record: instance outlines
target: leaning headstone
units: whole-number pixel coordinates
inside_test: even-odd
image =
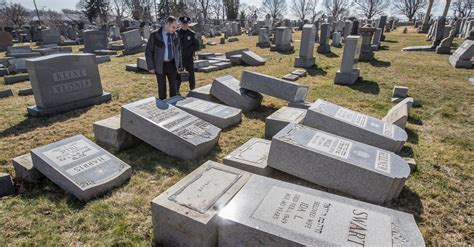
[[[0,31],[0,52],[3,52],[7,50],[7,48],[13,46],[13,38],[9,32],[4,31]]]
[[[5,196],[13,195],[15,192],[15,186],[13,181],[10,175],[5,173],[0,173],[0,198],[4,197]]]
[[[208,101],[217,103],[221,103],[218,99],[213,96],[212,95],[210,92],[212,84],[209,84],[207,85],[193,89],[188,92],[187,97],[191,97],[200,99]]]
[[[340,70],[337,71],[334,80],[335,84],[347,85],[351,85],[355,83],[359,77],[360,73],[360,68],[354,68],[354,64],[357,63],[356,54],[358,45],[361,41],[360,36],[351,36],[351,35],[345,38],[345,43]]]
[[[263,97],[258,93],[247,89],[241,88],[239,81],[233,77],[229,75],[215,78],[212,84],[210,92],[212,95],[225,104],[237,108],[242,109],[243,112],[248,112],[253,110],[260,106]]]
[[[246,70],[244,70],[241,75],[241,79],[240,86],[243,88],[264,94],[288,101],[292,101],[296,102],[300,101],[304,101],[308,92],[308,87],[297,83],[291,82],[274,77],[259,73]]]
[[[110,93],[103,92],[98,68],[94,54],[56,54],[51,55],[27,60],[28,73],[31,83],[33,89],[36,106],[28,107],[28,113],[33,116],[38,116],[49,115],[69,111],[94,105],[108,101],[112,98]]]
[[[446,20],[445,17],[441,16],[438,19],[435,27],[433,39],[432,46],[433,49],[439,45],[442,40],[444,36],[445,24]]]
[[[406,180],[410,173],[410,169],[407,163],[399,156],[391,152],[333,134],[294,123],[290,123],[273,137],[268,160],[268,166],[300,178],[325,187],[343,192],[360,199],[374,203],[381,204],[390,201],[398,196],[403,187]]]
[[[390,109],[382,120],[383,121],[393,124],[403,129],[405,129],[408,120],[409,112],[409,107],[407,102],[400,102]]]
[[[15,172],[15,178],[27,183],[38,183],[45,178],[43,174],[42,174],[36,169],[33,166],[31,155],[32,154],[28,153],[17,157],[12,160],[12,162]]]
[[[272,51],[274,51],[287,52],[295,50],[291,42],[292,40],[291,33],[291,29],[288,27],[278,27],[274,29],[275,31],[275,45],[270,47]]]
[[[121,115],[121,128],[159,150],[171,156],[185,160],[194,159],[206,154],[212,149],[217,142],[221,129],[178,108],[163,101],[150,97],[122,106]]]
[[[311,127],[357,141],[380,148],[394,152],[399,152],[403,146],[408,137],[406,132],[402,129],[394,125],[375,118],[340,106],[320,99],[318,99],[308,110],[304,120],[304,124]]]
[[[455,52],[449,57],[449,61],[453,67],[458,68],[465,68],[469,69],[472,68],[472,61],[471,61],[474,55],[474,40],[465,40],[461,45],[461,46],[457,48]]]
[[[175,106],[181,109],[222,129],[225,129],[236,124],[240,123],[242,117],[242,113],[241,109],[236,108],[229,106],[200,99],[191,97],[174,96],[164,101]]]
[[[124,55],[130,55],[139,53],[144,51],[146,46],[143,42],[142,37],[139,30],[138,29],[134,29],[126,32],[121,33],[121,38],[125,48],[123,52]]]
[[[184,178],[151,201],[153,230],[155,238],[160,244],[172,246],[217,246],[219,221],[217,216],[220,211],[242,187],[247,181],[251,175],[247,172],[211,161],[207,161]]]
[[[262,57],[255,53],[251,51],[243,51],[241,57],[241,61],[248,65],[253,66],[260,66],[265,64],[266,60]]]
[[[58,29],[45,29],[40,31],[42,40],[41,44],[53,44],[57,45],[61,43],[62,43],[62,41],[60,33]]]
[[[121,119],[120,115],[116,115],[111,117],[110,117],[93,123],[93,128],[94,134],[97,144],[114,153],[136,145],[138,143],[138,139],[132,135],[123,130],[120,125]]]
[[[313,56],[316,29],[314,25],[310,24],[307,24],[303,26],[303,27],[300,45],[299,55],[300,56],[296,57],[294,66],[296,67],[309,68],[314,66],[315,64],[315,59],[314,54]]]
[[[289,107],[283,107],[278,110],[269,116],[265,120],[265,138],[270,139],[275,135],[287,125],[290,123],[302,123],[306,114],[306,110],[304,109]]]
[[[219,217],[222,223],[219,227],[218,232],[219,246],[352,246],[425,246],[423,238],[412,215],[406,213],[313,189],[254,174],[243,187],[221,211]]]
[[[259,34],[258,41],[256,45],[258,47],[262,48],[266,48],[270,47],[269,32],[270,31],[266,28],[260,28],[259,30]]]
[[[67,192],[72,194],[81,201],[87,201],[108,191],[122,184],[131,177],[131,167],[106,151],[82,135],[77,135],[72,137],[31,150],[31,155],[33,163],[33,167],[40,171],[45,176]]]
[[[328,23],[323,23],[321,26],[321,34],[319,46],[318,45],[317,51],[318,53],[323,54],[329,53],[331,52],[329,43],[330,27]]]
[[[4,98],[8,97],[13,96],[13,93],[11,89],[3,89],[5,90],[0,90],[0,98]]]

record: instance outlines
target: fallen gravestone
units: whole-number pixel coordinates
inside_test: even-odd
[[[312,128],[294,123],[290,123],[273,137],[267,164],[271,167],[311,182],[325,187],[343,192],[360,199],[377,204],[381,204],[390,201],[399,195],[410,172],[408,164],[400,157],[394,153]]]
[[[33,116],[41,116],[54,114],[91,106],[105,102],[111,99],[110,93],[103,92],[98,68],[94,54],[56,54],[51,55],[27,60],[28,72],[33,90],[36,106],[28,107],[28,113]]]
[[[335,84],[348,85],[353,85],[358,79],[360,75],[360,68],[354,68],[354,64],[357,62],[356,55],[357,50],[358,42],[362,42],[360,36],[350,36],[345,37],[345,44],[342,59],[340,70],[337,71],[334,80]]]
[[[13,96],[13,93],[11,89],[3,89],[5,90],[0,90],[0,98],[4,98],[8,97]]]
[[[224,157],[223,162],[224,164],[246,171],[264,176],[270,176],[275,170],[267,165],[267,161],[270,148],[271,141],[263,139],[257,138],[251,138],[251,139],[228,155]]]
[[[409,112],[409,106],[408,102],[404,101],[401,102],[397,104],[388,111],[386,115],[382,120],[395,125],[403,129],[405,129],[408,120]]]
[[[290,73],[291,74],[287,74],[282,77],[282,79],[294,82],[295,81],[297,81],[300,77],[297,75]]]
[[[402,212],[313,189],[277,180],[256,175],[252,175],[245,185],[221,211],[218,216],[221,222],[218,231],[219,246],[236,246],[240,245],[251,246],[409,246],[425,246],[423,238],[412,215]]]
[[[247,172],[211,161],[207,161],[184,178],[169,188],[151,201],[153,230],[156,241],[161,244],[173,246],[217,246],[219,221],[217,216],[220,211],[242,187],[247,181],[251,175]]]
[[[301,101],[299,102],[288,102],[287,106],[290,107],[302,109],[309,109],[307,108],[311,107],[312,103],[310,102],[305,101]]]
[[[297,70],[293,70],[295,71],[291,72],[291,74],[296,75],[301,78],[302,77],[306,77],[307,75],[307,74],[306,70],[303,70],[299,69]]]
[[[139,141],[136,137],[123,130],[120,125],[121,121],[120,115],[117,115],[110,117],[93,123],[93,128],[94,134],[97,144],[114,153],[136,145]]]
[[[242,113],[241,109],[236,108],[229,106],[200,99],[191,97],[174,96],[164,101],[169,104],[171,104],[193,115],[222,129],[225,129],[236,124],[240,123],[242,117]]]
[[[187,160],[196,158],[206,154],[212,149],[217,142],[221,129],[178,108],[163,101],[150,97],[122,106],[121,115],[121,128],[159,150],[171,156],[181,159]]]
[[[408,87],[402,86],[394,86],[393,90],[392,91],[392,98],[404,98],[408,97]]]
[[[225,57],[228,59],[230,59],[231,56],[236,55],[242,55],[243,51],[249,51],[249,49],[248,48],[244,48],[242,49],[234,50],[226,52],[225,53]],[[203,58],[206,59],[208,58]]]
[[[308,92],[308,87],[297,83],[291,82],[274,77],[259,73],[246,70],[242,71],[240,86],[243,88],[271,96],[284,100],[297,102],[300,101],[304,101]]]
[[[42,174],[36,169],[33,166],[31,155],[32,154],[28,153],[17,157],[12,160],[12,162],[15,172],[16,179],[18,179],[24,182],[29,183],[38,183],[45,178],[43,174]]]
[[[302,123],[306,114],[306,110],[304,109],[288,107],[283,107],[278,110],[269,116],[265,120],[265,137],[270,139],[286,126],[290,123]]]
[[[465,40],[461,45],[461,46],[457,48],[455,52],[449,57],[449,61],[453,67],[458,68],[464,68],[468,69],[472,68],[472,58],[474,55],[474,40]]]
[[[248,65],[253,66],[261,66],[265,64],[266,60],[257,54],[251,51],[243,51],[241,57],[241,61]]]
[[[13,181],[10,175],[5,173],[0,173],[0,198],[4,197],[5,196],[13,195],[15,192],[15,186]]]
[[[81,201],[87,201],[108,191],[122,184],[131,177],[131,167],[125,163],[101,148],[85,137],[81,135],[77,135],[72,137],[31,150],[31,157],[33,162],[33,166],[45,176],[67,192],[72,194]]]
[[[241,109],[244,112],[248,112],[253,110],[260,106],[263,97],[259,93],[249,90],[240,87],[240,82],[232,76],[228,75],[216,78],[215,78],[212,84],[210,91],[211,95],[212,95],[220,101],[227,105]]]
[[[210,92],[212,84],[207,84],[209,85],[202,86],[189,91],[186,97],[191,97],[200,99],[208,101],[217,103],[221,103],[218,99],[213,96],[212,95]]]
[[[309,126],[327,132],[331,133],[363,143],[394,152],[399,152],[403,146],[408,137],[406,132],[402,129],[394,125],[375,118],[340,106],[320,99],[318,99],[308,110],[304,120],[304,125]]]
[[[7,48],[7,51],[5,55],[7,57],[19,58],[23,58],[36,57],[41,56],[41,53],[37,52],[33,52],[30,46],[12,46]]]

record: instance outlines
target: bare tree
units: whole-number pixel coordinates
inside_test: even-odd
[[[20,4],[16,3],[9,3],[11,4],[7,4],[1,9],[0,10],[0,16],[4,17],[6,21],[7,26],[9,22],[10,23],[17,27],[21,27],[25,24],[27,20],[29,15],[28,10]]]
[[[317,17],[320,16],[321,16],[325,13],[321,10],[318,10],[317,5],[318,0],[315,0],[315,3],[310,10],[310,13],[309,18],[310,18],[312,23],[314,23],[315,22]]]
[[[271,15],[273,19],[275,19],[284,13],[287,9],[287,5],[285,0],[263,0],[262,5],[263,12],[268,13]]]
[[[450,7],[451,1],[452,0],[446,0],[445,6],[443,12],[442,16],[445,17],[446,17]]]
[[[111,3],[111,7],[110,9],[113,15],[115,15],[117,25],[121,26],[121,21],[123,17],[124,17],[128,7],[127,4],[126,0],[112,0]]]
[[[39,13],[43,18],[43,24],[48,27],[51,28],[58,28],[62,25],[64,21],[63,22],[64,17],[63,14],[53,10],[48,9],[50,10],[40,10]]]
[[[224,11],[224,7],[222,1],[223,0],[211,0],[210,3],[209,12],[210,12],[209,14],[216,18],[218,20],[220,19]]]
[[[240,2],[239,0],[223,0],[223,4],[225,9],[226,15],[228,20],[234,20],[238,18]]]
[[[471,0],[454,0],[454,1],[451,6],[451,9],[455,12],[455,16],[457,13],[457,17],[461,18],[466,17],[471,15],[472,11],[474,8],[474,2]]]
[[[426,6],[427,2],[426,1],[428,0],[395,0],[393,3],[393,7],[397,13],[404,15],[410,20],[408,21],[412,21],[414,16],[421,10]]]
[[[304,23],[305,19],[312,13],[311,11],[315,9],[315,7],[317,4],[317,0],[292,0],[291,10],[293,14],[297,17]]]
[[[355,0],[354,2],[356,10],[363,15],[368,19],[372,19],[373,17],[377,15],[381,15],[386,9],[389,5],[389,1],[387,0]]]
[[[344,16],[348,15],[349,14],[349,10],[352,5],[352,3],[348,0],[325,0],[324,4],[324,8],[329,16],[333,17],[335,21],[336,20],[340,19]]]
[[[207,20],[209,12],[209,8],[210,0],[199,0],[197,1],[198,5],[197,7],[201,10],[201,11],[203,15],[204,20]]]

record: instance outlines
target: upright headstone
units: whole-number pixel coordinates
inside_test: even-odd
[[[111,100],[111,94],[103,92],[98,68],[94,54],[54,54],[52,55],[30,59],[26,61],[29,77],[33,90],[36,106],[28,107],[28,113],[33,116],[38,116],[49,115],[69,111],[102,103]]]
[[[316,29],[314,25],[310,24],[307,24],[303,26],[303,27],[300,45],[299,55],[300,56],[296,57],[294,66],[296,67],[309,68],[314,66],[315,64],[315,58],[313,54],[314,52],[314,44]]]
[[[210,91],[211,95],[212,95],[220,101],[227,105],[241,109],[244,112],[248,112],[253,110],[260,106],[262,99],[262,95],[256,92],[242,88],[241,89],[240,83],[237,79],[229,75],[215,78],[212,84]]]
[[[340,47],[341,45],[341,33],[339,32],[334,32],[332,38],[332,43],[331,45],[335,47]]]
[[[87,201],[108,191],[117,186],[122,184],[131,177],[131,167],[111,154],[101,148],[82,135],[77,135],[72,137],[31,150],[31,155],[34,167],[56,184],[64,190],[72,194],[81,201]]]
[[[345,42],[345,39],[350,35],[351,35],[353,23],[353,22],[348,20],[346,21],[345,22],[343,36],[343,42]]]
[[[318,53],[323,54],[330,53],[331,51],[330,52],[329,38],[330,32],[329,28],[330,28],[328,23],[325,23],[321,24],[321,34],[319,46],[318,45],[317,51]]]
[[[387,21],[387,16],[381,16],[379,20],[377,28],[381,28],[382,30],[380,36],[380,41],[385,41],[385,37],[384,32]]]
[[[275,46],[271,46],[271,50],[285,52],[289,51],[293,51],[294,48],[291,42],[292,40],[291,33],[291,29],[288,27],[279,27],[275,28]]]
[[[383,29],[381,28],[377,28],[374,33],[372,44],[372,48],[376,51],[381,47],[381,36],[382,38]]]
[[[9,32],[4,31],[0,31],[0,52],[3,52],[7,50],[7,48],[13,46],[13,38]]]
[[[161,244],[169,246],[202,246],[204,247],[217,246],[219,221],[217,216],[220,211],[233,197],[242,187],[252,175],[247,172],[211,161],[207,161],[184,178],[169,188],[157,197],[151,202],[153,229],[155,239]]]
[[[465,68],[469,69],[472,68],[472,61],[471,61],[474,55],[474,40],[465,40],[461,45],[461,46],[457,48],[455,52],[449,57],[449,61],[453,67],[458,68]]]
[[[442,40],[444,36],[445,24],[445,17],[441,16],[440,16],[436,24],[436,29],[434,30],[434,34],[432,42],[432,47],[433,49],[437,47],[440,43]]]
[[[270,31],[266,28],[260,28],[258,34],[259,35],[257,44],[256,45],[257,47],[264,48],[270,47],[269,32]]]
[[[121,33],[121,38],[124,45],[125,50],[123,52],[124,55],[130,55],[142,52],[144,51],[146,46],[143,42],[140,32],[138,29],[134,29],[126,32]]]
[[[300,84],[284,80],[278,78],[255,72],[244,70],[241,75],[241,79],[240,86],[243,88],[271,96],[285,100],[295,102],[304,101],[308,92],[308,87]]]
[[[313,189],[254,174],[243,187],[221,211],[219,217],[222,223],[218,231],[219,246],[352,246],[425,246],[423,238],[412,215],[406,213]]]
[[[57,45],[61,43],[62,42],[61,37],[59,30],[55,29],[45,29],[41,30],[41,37],[42,41],[41,44],[55,44]]]
[[[395,152],[399,152],[403,146],[408,137],[406,132],[402,129],[394,125],[375,118],[340,106],[320,99],[318,99],[308,110],[303,123],[308,126],[354,140],[376,147]]]
[[[352,85],[356,82],[360,75],[360,68],[354,68],[354,64],[358,62],[357,61],[356,55],[358,44],[362,42],[360,36],[351,36],[351,35],[346,37],[346,38],[341,64],[340,70],[337,71],[334,80],[336,84],[348,85]]]
[[[450,54],[451,52],[451,46],[453,41],[455,37],[455,31],[456,30],[452,29],[447,37],[441,41],[438,47],[436,47],[436,53],[439,54]]]
[[[360,29],[362,40],[362,44],[359,59],[359,61],[362,61],[366,62],[370,61],[374,59],[374,53],[373,53],[371,44],[373,33],[374,33],[376,29],[369,25],[366,25]]]
[[[106,50],[107,48],[108,43],[108,39],[105,31],[97,30],[86,30],[82,32],[82,37],[84,44],[84,52],[90,53],[94,53],[97,51],[102,50]]]

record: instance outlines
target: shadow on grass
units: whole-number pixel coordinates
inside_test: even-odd
[[[391,66],[391,62],[389,61],[382,61],[375,59],[372,60],[368,63],[375,67],[389,67]]]
[[[359,79],[355,84],[347,86],[350,88],[364,93],[375,94],[379,94],[380,90],[379,86],[377,82],[373,81],[364,80],[363,78],[359,78]]]
[[[336,54],[331,51],[332,52],[321,54],[329,58],[336,58],[340,56]]]
[[[295,50],[294,49],[290,51],[274,51],[276,52],[283,55],[290,55],[295,53]]]
[[[407,142],[409,142],[413,144],[418,144],[418,134],[410,129],[408,128],[405,129],[405,130],[408,136],[408,138]]]
[[[404,146],[398,154],[399,155],[403,157],[413,157],[413,155],[414,153],[412,148],[408,146]]]
[[[386,51],[390,50],[390,47],[388,46],[383,45],[379,47],[379,51]]]
[[[398,41],[392,40],[384,40],[381,42],[394,43],[398,43]]]
[[[279,109],[278,107],[269,107],[264,105],[260,105],[256,110],[245,113],[244,112],[245,117],[249,118],[250,119],[256,119],[261,121],[264,122],[267,117]]]
[[[411,116],[409,116],[408,119],[408,123],[416,125],[423,125],[423,121],[421,119]]]
[[[317,67],[316,65],[310,68],[307,68],[306,70],[308,74],[308,75],[313,76],[321,75],[322,76],[326,76],[327,74],[327,72],[323,70],[324,69]]]
[[[423,219],[422,219],[421,215],[423,214],[424,210],[422,202],[418,194],[406,186],[404,186],[399,196],[394,200],[387,205],[388,207],[408,213],[413,214],[416,222],[422,222]]]

